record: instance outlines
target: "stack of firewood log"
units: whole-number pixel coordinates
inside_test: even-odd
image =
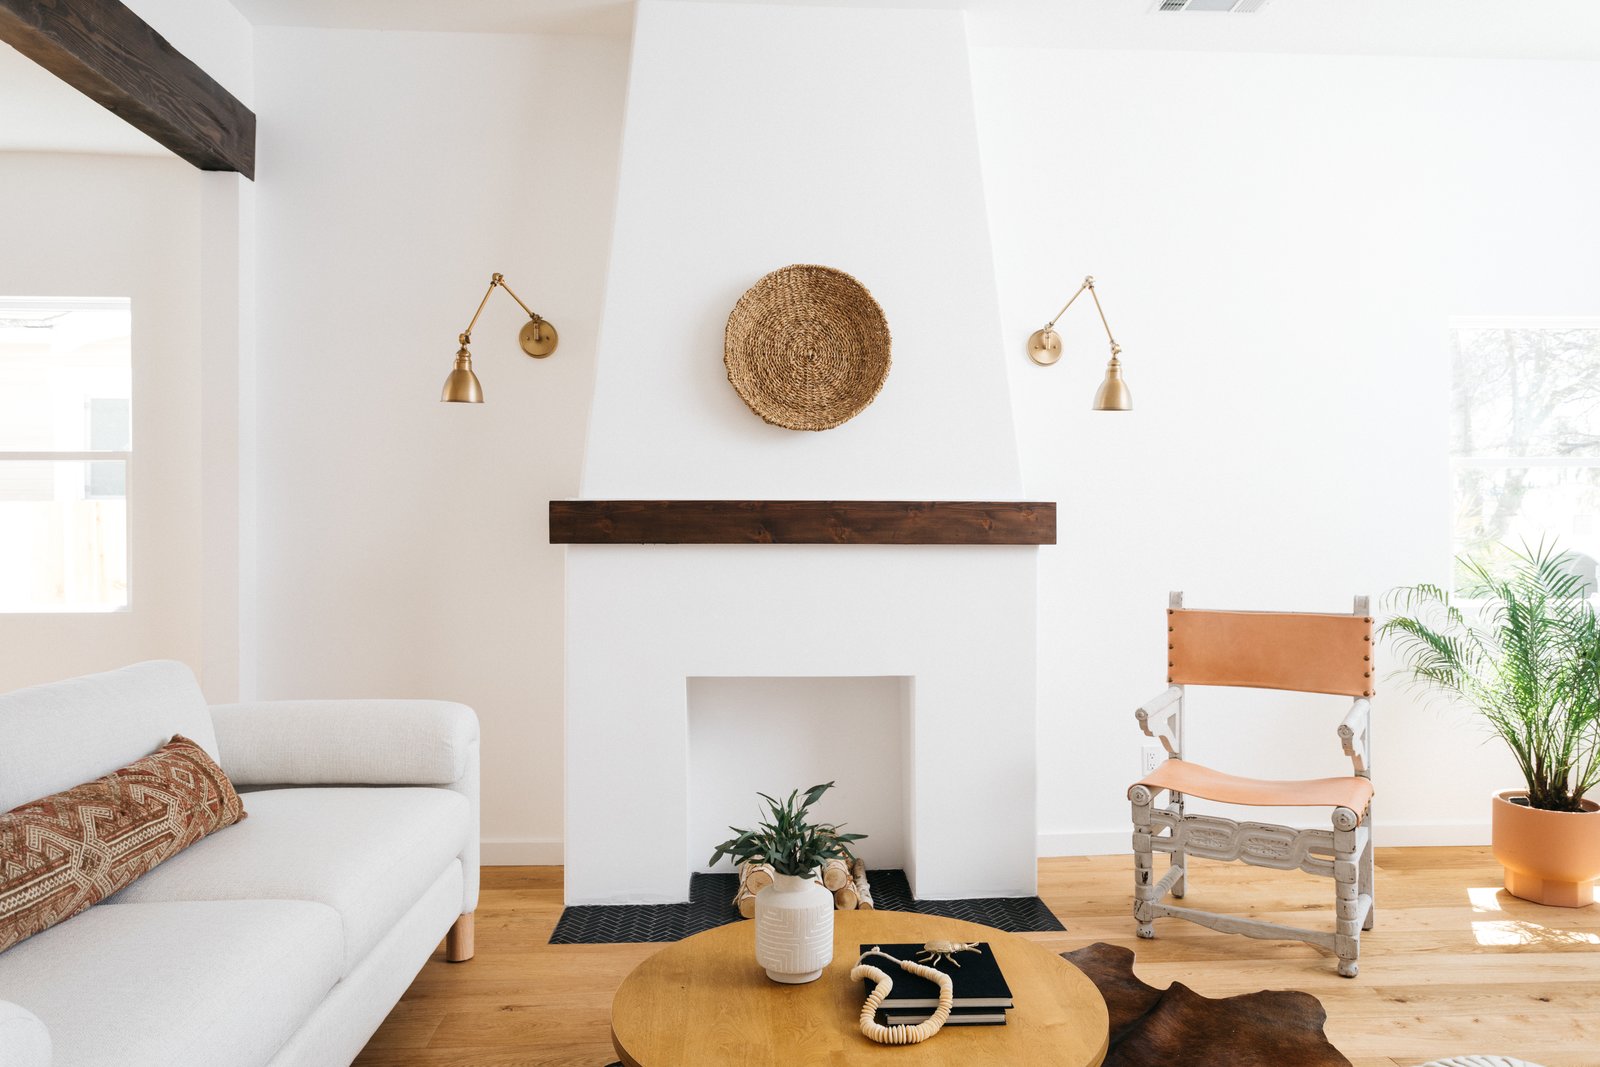
[[[842,859],[827,860],[822,869],[819,883],[833,894],[836,910],[872,909],[874,905],[863,861],[858,858],[848,863]],[[773,883],[774,870],[770,864],[759,862],[748,862],[740,865],[738,888],[733,902],[742,917],[753,918],[756,893]]]
[[[755,896],[762,889],[773,883],[773,869],[769,863],[747,862],[739,865],[739,884],[733,901],[742,918],[753,918]]]

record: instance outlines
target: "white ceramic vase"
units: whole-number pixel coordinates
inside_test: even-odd
[[[803,876],[775,874],[773,883],[756,893],[754,914],[756,959],[773,981],[790,984],[806,983],[818,979],[833,957],[833,895],[809,875]]]

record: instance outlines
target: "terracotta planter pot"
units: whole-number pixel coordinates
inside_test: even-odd
[[[1594,903],[1596,882],[1600,877],[1600,805],[1584,800],[1585,812],[1555,812],[1535,809],[1510,802],[1512,797],[1525,797],[1525,790],[1505,790],[1494,795],[1492,803],[1492,849],[1495,860],[1505,868],[1504,888],[1514,896],[1542,904],[1563,907],[1581,907]]]

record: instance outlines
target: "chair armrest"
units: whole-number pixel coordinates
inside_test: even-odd
[[[43,1022],[26,1009],[13,1003],[0,1000],[0,1067],[50,1067],[52,1060],[52,1044],[48,1029]]]
[[[1338,729],[1344,753],[1351,758],[1356,775],[1366,776],[1368,772],[1368,744],[1370,725],[1370,701],[1365,698],[1356,698]]]
[[[1179,715],[1183,690],[1181,686],[1171,686],[1136,709],[1136,717],[1144,734],[1161,740],[1169,756],[1181,756],[1178,740]]]
[[[401,785],[446,786],[462,781],[473,767],[479,734],[476,716],[469,707],[455,703],[419,700],[316,700],[266,702],[213,706],[211,710],[223,769],[236,786],[338,785]]]

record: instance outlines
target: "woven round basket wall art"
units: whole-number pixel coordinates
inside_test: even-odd
[[[824,266],[796,264],[769,273],[743,294],[729,315],[725,335],[725,364],[729,381],[750,408],[767,423],[788,429],[817,431],[835,428],[862,412],[878,395],[889,371],[891,338],[884,312],[865,287],[849,274]]]

